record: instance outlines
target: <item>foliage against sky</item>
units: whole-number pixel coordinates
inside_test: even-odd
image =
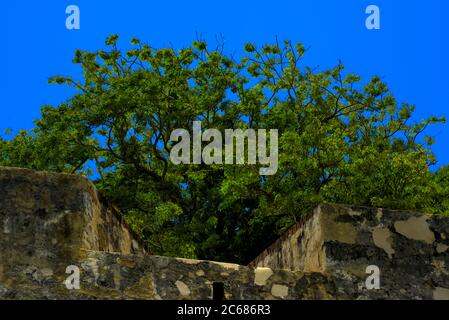
[[[365,82],[355,74],[346,71],[342,63],[324,71],[308,68],[301,62],[306,51],[303,45],[285,41],[260,46],[249,43],[245,45],[243,58],[237,60],[223,53],[223,48],[196,41],[190,46],[179,50],[168,48],[156,49],[136,39],[131,40],[133,48],[124,52],[117,47],[118,36],[112,35],[106,41],[107,49],[92,52],[77,50],[73,62],[83,68],[82,78],[78,79],[65,76],[54,76],[49,82],[71,86],[78,91],[71,98],[57,106],[44,106],[35,129],[22,131],[11,140],[0,140],[0,165],[27,167],[36,169],[89,175],[101,191],[119,207],[133,228],[157,254],[247,263],[268,243],[320,202],[332,202],[415,210],[443,214],[449,214],[448,191],[449,169],[444,167],[434,174],[428,169],[436,160],[430,148],[434,139],[423,135],[428,126],[445,120],[434,116],[419,123],[412,120],[414,107],[396,100],[385,83],[377,75]],[[279,129],[279,169],[274,176],[260,176],[258,165],[175,165],[168,159],[173,144],[169,138],[172,131],[178,128],[191,128],[194,120],[201,120],[204,128],[215,128],[221,131],[230,128]]]

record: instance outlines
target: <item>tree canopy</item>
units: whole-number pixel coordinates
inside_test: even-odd
[[[438,214],[449,214],[449,166],[443,167],[435,173],[430,170],[436,161],[431,149],[433,139],[424,135],[426,127],[445,120],[434,116],[416,123],[413,119],[414,105],[398,102],[380,77],[375,76],[365,83],[357,75],[345,71],[342,62],[328,70],[317,70],[303,65],[304,46],[287,41],[259,46],[247,43],[240,60],[225,54],[222,45],[212,49],[204,41],[194,41],[191,46],[178,50],[170,48],[157,49],[132,38],[132,48],[124,51],[117,48],[118,35],[112,35],[106,41],[105,49],[93,52],[77,50],[73,62],[81,66],[83,73],[82,80],[61,75],[51,78],[50,83],[70,85],[77,90],[71,98],[57,106],[45,106],[33,129],[22,131],[10,139],[0,138],[0,165],[89,175],[96,185],[121,211],[132,227],[156,254],[244,263],[252,259],[259,251],[321,201],[414,210]],[[203,128],[215,128],[221,131],[230,128],[279,129],[279,167],[276,175],[260,176],[258,165],[175,165],[170,160],[170,151],[174,144],[170,139],[171,132],[178,128],[191,128],[193,121],[202,121]]]

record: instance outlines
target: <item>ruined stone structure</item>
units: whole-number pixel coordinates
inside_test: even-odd
[[[248,266],[208,261],[189,260],[151,255],[132,233],[115,209],[102,198],[89,181],[82,177],[11,168],[0,168],[0,299],[212,299],[214,287],[224,286],[224,299],[449,299],[449,218],[397,211],[336,205],[321,205],[265,250]],[[69,266],[78,268],[80,272],[80,289],[67,289],[65,281],[71,274],[67,272]],[[380,270],[379,289],[367,289],[370,265]]]

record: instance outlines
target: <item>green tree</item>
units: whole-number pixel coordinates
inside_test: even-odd
[[[257,254],[264,246],[321,201],[417,210],[447,214],[448,172],[447,166],[434,174],[428,169],[436,162],[431,150],[432,138],[421,136],[427,126],[445,120],[434,117],[412,124],[413,105],[398,104],[385,83],[377,76],[364,85],[358,76],[345,72],[341,63],[329,70],[319,71],[303,66],[301,61],[306,49],[300,44],[294,45],[288,41],[257,47],[252,44],[246,44],[244,57],[238,61],[224,54],[221,46],[211,50],[205,42],[195,41],[190,47],[176,51],[168,48],[156,49],[133,38],[131,50],[123,52],[117,48],[118,36],[112,35],[106,41],[106,49],[93,52],[77,51],[73,62],[82,66],[83,77],[80,81],[62,75],[50,79],[50,83],[65,84],[77,88],[77,93],[57,107],[45,106],[34,130],[21,132],[11,140],[0,139],[0,165],[16,166],[89,175],[102,192],[118,206],[136,232],[146,241],[155,253],[194,258],[247,262]],[[259,166],[241,165],[173,165],[169,158],[171,148],[170,133],[177,128],[191,128],[195,120],[201,120],[203,128],[215,128],[221,131],[230,128],[279,129],[279,169],[274,176],[259,176]]]

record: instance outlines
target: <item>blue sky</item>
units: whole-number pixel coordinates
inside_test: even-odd
[[[59,74],[66,75],[80,75],[79,70],[71,61],[75,49],[94,50],[101,48],[106,37],[112,33],[120,33],[124,45],[131,37],[138,37],[156,47],[171,46],[178,48],[186,46],[198,36],[213,43],[218,35],[223,36],[227,53],[241,54],[244,43],[251,42],[258,44],[274,41],[275,37],[302,42],[309,50],[304,61],[309,66],[333,67],[341,58],[348,71],[358,73],[367,81],[371,75],[379,75],[388,83],[398,100],[416,105],[415,119],[419,120],[431,115],[444,116],[449,120],[449,0],[408,1],[402,0],[349,0],[235,1],[154,1],[132,0],[125,1],[87,0],[25,2],[8,0],[1,3],[0,15],[2,76],[0,80],[0,88],[2,96],[0,108],[0,133],[9,127],[15,132],[22,128],[32,128],[34,119],[39,117],[41,106],[47,104],[56,105],[71,95],[65,87],[46,84],[48,77]],[[434,147],[440,165],[449,163],[449,125],[437,125],[427,132],[436,137],[437,143]],[[68,30],[65,25],[66,16],[65,9],[70,4],[78,5],[81,12],[81,30]],[[369,30],[365,27],[366,7],[373,4],[380,8],[381,30]]]

